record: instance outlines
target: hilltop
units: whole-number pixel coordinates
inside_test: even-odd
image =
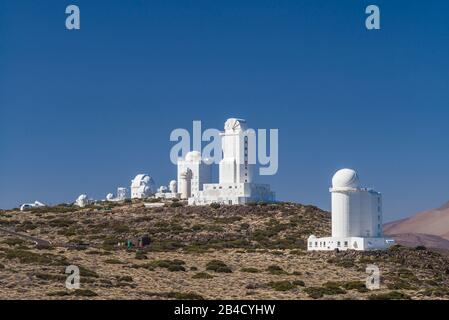
[[[104,203],[84,208],[69,206],[38,208],[25,212],[13,210],[0,211],[0,299],[237,299],[449,299],[449,261],[446,256],[423,247],[411,248],[396,246],[385,252],[306,252],[306,242],[308,235],[325,236],[330,234],[330,214],[316,207],[290,203],[224,206],[189,207],[180,202],[169,203],[159,208],[145,208],[141,201],[129,203]],[[71,264],[79,266],[81,271],[81,290],[66,291],[64,268]],[[380,269],[382,277],[381,290],[369,291],[364,284],[367,276],[365,272],[367,264],[376,264]],[[144,234],[150,235],[151,244],[143,249],[136,248],[128,249],[117,244]],[[5,231],[19,233],[14,235]]]
[[[399,243],[411,246],[423,245],[433,248],[449,250],[449,202],[436,209],[428,210],[414,215],[408,218],[388,223],[384,227],[385,233],[392,236]]]

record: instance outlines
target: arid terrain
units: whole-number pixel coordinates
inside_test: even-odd
[[[385,252],[348,252],[310,253],[305,250],[307,237],[311,234],[322,236],[330,234],[330,214],[315,207],[289,203],[228,206],[188,207],[178,202],[168,203],[162,208],[145,208],[141,201],[130,203],[105,203],[80,209],[72,206],[58,206],[22,212],[15,210],[0,211],[0,299],[449,299],[449,259],[446,255],[420,247],[415,248],[396,246]],[[377,264],[381,273],[381,289],[371,291],[365,287],[366,265]],[[81,273],[81,289],[67,291],[65,268],[70,265],[79,266]],[[150,236],[151,244],[141,249],[118,244],[145,234]],[[36,246],[34,238],[41,239]]]
[[[442,249],[449,250],[449,202],[436,209],[428,210],[414,215],[408,218],[392,222],[385,224],[384,229],[386,234],[390,235],[396,239],[398,243],[409,246],[412,245],[416,246],[421,245],[431,248]]]

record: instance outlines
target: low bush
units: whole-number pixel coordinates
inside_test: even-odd
[[[204,299],[201,295],[191,292],[186,293],[176,292],[171,292],[167,294],[168,299],[169,298],[172,298],[178,300],[204,300]]]
[[[39,279],[49,281],[65,281],[67,277],[65,276],[67,275],[57,274],[40,273],[36,273],[35,276]]]
[[[326,295],[333,295],[346,294],[346,291],[340,287],[338,283],[332,282],[327,282],[321,287],[313,287],[305,288],[304,290],[311,298],[316,299],[320,298]]]
[[[137,251],[136,251],[135,255],[135,259],[141,260],[145,260],[148,259],[148,258],[143,251],[139,250]]]
[[[172,202],[170,205],[170,207],[175,208],[179,207],[183,207],[184,206],[181,202],[177,201],[179,202]]]
[[[232,271],[230,267],[228,266],[223,262],[219,260],[212,260],[208,262],[206,266],[206,270],[210,270],[219,273],[232,273]]]
[[[155,260],[149,263],[150,264],[146,264],[143,266],[150,270],[154,270],[156,268],[164,268],[171,272],[184,271],[185,271],[185,267],[182,265],[185,265],[185,262],[181,260],[176,259],[174,260]]]
[[[209,205],[211,206],[210,207],[214,209],[218,209],[222,206],[218,203],[213,203]]]
[[[214,278],[213,276],[205,272],[201,272],[199,273],[198,273],[193,276],[192,275],[192,279],[209,279]]]
[[[361,281],[349,281],[351,282],[346,282],[342,284],[342,287],[347,290],[356,290],[361,293],[370,291],[367,288],[365,283]]]
[[[104,261],[107,264],[123,264],[125,263],[117,259],[108,259]]]
[[[241,272],[252,273],[259,273],[260,271],[259,269],[250,267],[246,267],[248,268],[243,268],[240,270]]]
[[[298,286],[305,287],[305,282],[301,280],[296,280],[292,282],[293,284]]]
[[[282,275],[289,274],[280,267],[276,265],[270,265],[267,269],[267,270],[270,274],[277,275]]]
[[[286,281],[280,281],[272,282],[268,283],[268,286],[272,288],[276,291],[286,291],[294,289],[296,286],[295,284],[289,281],[285,280]]]
[[[395,291],[391,291],[391,292],[379,294],[373,294],[369,296],[368,297],[369,300],[409,300],[412,298],[411,297],[401,292]]]
[[[118,279],[117,280],[121,282],[133,282],[133,278],[130,276],[120,276],[116,278]]]

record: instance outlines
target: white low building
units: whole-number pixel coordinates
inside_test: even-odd
[[[249,145],[248,141],[246,120],[232,118],[227,120],[224,127],[225,131],[220,134],[222,143],[223,157],[219,164],[219,183],[205,183],[197,188],[195,177],[195,172],[191,170],[178,171],[178,179],[181,178],[179,185],[181,194],[183,194],[183,189],[184,183],[188,183],[188,179],[192,179],[192,186],[191,195],[188,199],[189,205],[205,205],[215,203],[234,205],[255,202],[271,202],[275,201],[275,193],[271,191],[270,186],[266,184],[258,184],[253,182],[253,170],[254,164],[250,163],[248,151]],[[199,153],[196,156],[197,161],[201,161]],[[186,192],[189,193],[188,186]]]
[[[33,202],[35,203],[26,203],[21,205],[20,207],[20,211],[24,211],[35,208],[41,207],[45,207],[47,206],[43,203],[38,201]]]
[[[145,174],[139,174],[132,180],[131,185],[131,198],[134,199],[142,199],[147,198],[155,194],[156,190],[154,181],[149,175]]]
[[[123,201],[129,198],[128,193],[128,189],[124,187],[118,187],[117,190],[117,195],[116,200],[119,201]]]
[[[380,193],[368,188],[359,187],[359,179],[356,171],[349,169],[341,169],[333,177],[330,191],[332,194],[332,237],[318,238],[312,234],[308,239],[308,250],[313,251],[328,251],[337,249],[342,250],[373,250],[386,249],[394,244],[394,240],[383,237],[382,220],[382,197]]]
[[[158,192],[155,194],[155,198],[166,199],[178,199],[182,196],[177,192],[177,182],[174,180],[170,181],[168,188],[167,186],[161,186],[158,188]]]
[[[128,189],[123,187],[118,187],[117,190],[117,194],[115,197],[113,193],[111,193],[107,194],[106,199],[106,201],[113,202],[121,202],[126,200],[127,198],[128,200]]]

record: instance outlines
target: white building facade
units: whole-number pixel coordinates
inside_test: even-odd
[[[269,185],[263,184],[258,184],[253,182],[253,170],[254,164],[250,161],[249,146],[249,141],[246,120],[232,118],[227,120],[224,127],[225,131],[220,134],[222,145],[223,157],[219,164],[219,183],[204,183],[202,189],[196,190],[192,189],[192,193],[188,200],[189,205],[205,205],[215,203],[234,205],[255,202],[275,202],[275,194],[271,190]]]
[[[367,250],[386,249],[394,244],[394,240],[383,237],[382,220],[382,197],[380,193],[368,188],[359,187],[359,179],[356,171],[349,169],[342,169],[335,174],[332,180],[332,188],[329,189],[332,194],[332,237],[318,238],[311,234],[308,240],[308,250],[315,250],[326,251],[338,249],[341,250]]]
[[[177,186],[179,186],[179,191],[181,194],[181,198],[186,199],[197,196],[199,192],[203,190],[204,185],[211,182],[211,165],[207,163],[207,159],[202,159],[200,152],[196,151],[192,151],[186,154],[185,159],[178,160],[177,170],[178,174],[178,181]]]

